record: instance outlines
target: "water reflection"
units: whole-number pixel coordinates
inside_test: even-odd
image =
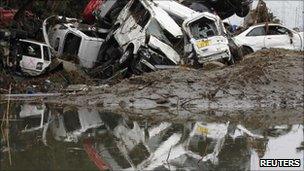
[[[12,152],[13,166],[9,165],[7,154],[8,149],[1,138],[1,170],[31,169],[36,170],[56,170],[60,169],[71,170],[147,170],[223,170],[259,170],[259,158],[303,158],[303,151],[297,150],[303,140],[303,125],[301,120],[292,123],[287,120],[283,123],[266,125],[263,120],[233,120],[228,119],[217,122],[210,120],[191,122],[167,122],[163,121],[153,122],[125,118],[117,114],[101,112],[97,109],[70,107],[52,107],[42,104],[24,104],[15,106],[12,115],[14,119],[10,125],[10,140]],[[3,111],[0,106],[0,112]]]

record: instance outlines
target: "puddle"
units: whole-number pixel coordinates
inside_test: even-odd
[[[179,122],[158,121],[154,119],[152,123],[147,120],[135,120],[116,114],[104,112],[99,109],[78,108],[69,106],[65,107],[51,106],[43,104],[16,104],[11,107],[10,130],[10,149],[12,164],[10,166],[8,150],[1,131],[1,170],[120,170],[124,169],[133,170],[240,170],[265,170],[266,168],[259,168],[259,159],[301,159],[302,167],[293,169],[298,170],[303,169],[303,159],[304,151],[300,149],[304,134],[303,121],[293,114],[288,115],[288,111],[283,113],[283,119],[276,121],[279,117],[266,113],[264,119],[258,120],[243,113],[239,117],[221,119],[213,118],[202,120]],[[3,104],[0,108],[0,114],[5,113],[5,107]],[[268,168],[274,170],[279,168]]]

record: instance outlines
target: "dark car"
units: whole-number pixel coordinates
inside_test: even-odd
[[[186,0],[182,3],[185,5],[196,11],[203,12],[214,12],[218,14],[221,18],[221,19],[225,19],[235,14],[239,16],[240,17],[244,17],[248,14],[250,10],[250,6],[253,1],[254,0]]]

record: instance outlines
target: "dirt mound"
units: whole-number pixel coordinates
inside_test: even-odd
[[[304,75],[303,66],[304,58],[303,53],[284,50],[272,49],[257,52],[246,57],[241,61],[235,65],[227,67],[208,70],[201,69],[197,70],[183,67],[176,69],[164,70],[132,77],[114,85],[106,86],[86,92],[79,92],[79,94],[60,97],[55,97],[44,99],[46,102],[60,104],[84,106],[96,106],[101,107],[105,110],[135,116],[148,116],[176,115],[185,116],[213,111],[244,111],[260,109],[289,109],[299,108],[303,109],[304,85]]]
[[[70,104],[82,106],[94,105],[101,106],[106,110],[133,115],[148,115],[152,116],[167,115],[186,115],[208,111],[229,111],[259,109],[265,108],[270,109],[292,108],[303,107],[303,99],[304,95],[303,91],[304,85],[303,63],[304,59],[303,53],[284,50],[272,49],[257,52],[248,56],[242,61],[232,66],[208,70],[196,70],[187,68],[183,68],[160,71],[145,74],[141,76],[136,76],[106,88],[80,95],[48,99],[47,102]]]

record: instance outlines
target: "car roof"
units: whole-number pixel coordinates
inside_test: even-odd
[[[253,27],[266,26],[264,25],[268,24],[268,26],[282,26],[282,24],[275,23],[258,23],[260,24],[252,25],[251,28]]]

